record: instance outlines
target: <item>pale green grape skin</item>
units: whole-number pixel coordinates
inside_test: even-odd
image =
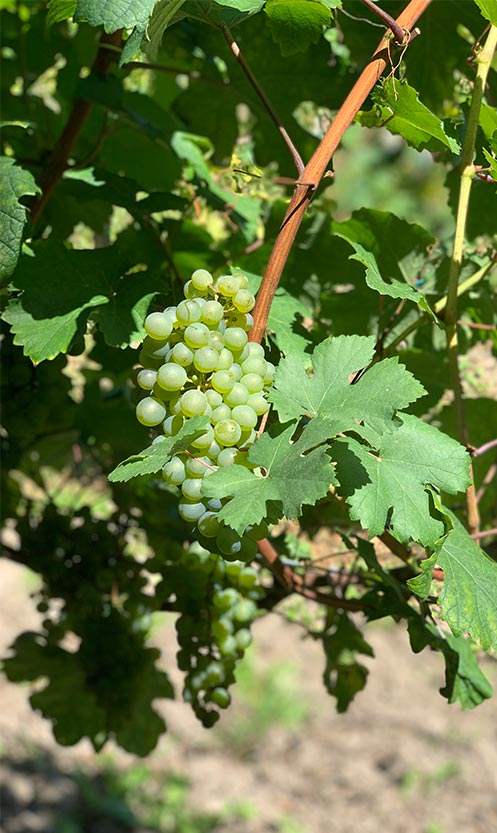
[[[219,530],[218,512],[206,511],[199,519],[197,523],[197,528],[200,534],[207,538],[215,538]]]
[[[228,610],[234,607],[240,601],[240,595],[236,589],[232,587],[228,587],[215,592],[212,597],[212,602],[215,608],[222,611]],[[228,530],[228,532],[233,532],[226,527],[222,527],[221,532]],[[232,633],[232,628],[228,632]]]
[[[243,374],[243,372],[240,364],[236,362],[234,362],[230,369],[235,378],[235,382],[239,382]]]
[[[175,436],[179,431],[182,427],[184,423],[184,418],[180,415],[172,414],[166,418],[163,423],[163,431],[165,435],[170,436]]]
[[[223,307],[217,300],[207,300],[202,308],[201,315],[201,321],[208,326],[213,327],[217,326],[219,322],[223,319],[223,313],[224,315]]]
[[[178,512],[181,518],[188,522],[197,522],[201,516],[205,513],[206,509],[205,504],[199,501],[189,501],[188,499],[184,498],[179,501],[178,508]]]
[[[264,376],[268,368],[266,360],[260,357],[250,356],[242,362],[242,368],[244,375],[254,373],[264,378]]]
[[[257,423],[257,415],[251,407],[247,405],[239,405],[232,408],[231,418],[235,420],[240,426],[242,430],[250,430],[254,428]]]
[[[200,300],[204,300],[203,296],[206,292],[196,288],[192,281],[190,280],[186,282],[183,288],[183,292],[185,299],[190,300],[194,300],[198,301]]]
[[[254,617],[257,612],[257,605],[249,599],[241,599],[234,608],[233,615],[234,620],[240,623],[244,624],[253,620]]]
[[[223,334],[218,331],[210,331],[208,346],[215,349],[219,355],[224,348],[224,341]]]
[[[222,449],[220,445],[214,440],[206,451],[207,455],[211,460],[216,461]]]
[[[214,409],[221,404],[223,400],[221,394],[215,390],[209,389],[205,391],[205,393],[208,404]]]
[[[194,365],[197,370],[202,373],[210,373],[215,370],[218,362],[218,352],[213,347],[206,346],[194,351]]]
[[[196,300],[190,299],[192,300],[186,300],[179,303],[176,310],[176,315],[178,322],[182,325],[189,325],[200,321],[201,317],[201,305]]]
[[[150,390],[154,387],[157,378],[157,374],[155,370],[151,369],[141,369],[137,375],[137,383],[142,389],[146,390]]]
[[[223,347],[220,351],[218,357],[218,362],[215,370],[229,370],[234,363],[233,354],[227,348]]]
[[[210,382],[215,391],[222,395],[229,393],[233,388],[235,384],[235,378],[231,370],[220,370],[214,372],[211,377]]]
[[[202,457],[198,458],[187,457],[185,461],[185,470],[189,477],[203,477],[208,470],[207,465],[211,465],[206,459]]]
[[[221,616],[218,620],[214,620],[211,626],[211,630],[214,637],[217,642],[224,640],[228,636],[233,634],[234,630],[234,625],[232,621],[226,616]]]
[[[239,425],[232,419],[225,419],[216,424],[214,428],[214,437],[219,444],[225,446],[233,446],[237,444],[240,439],[242,433]]]
[[[255,442],[257,438],[257,432],[253,429],[248,429],[246,430],[242,430],[242,434],[239,443],[239,448],[247,448]]]
[[[188,367],[192,364],[193,360],[193,351],[188,348],[186,344],[180,342],[175,344],[172,350],[170,358],[177,364],[183,367]]]
[[[264,375],[263,379],[265,387],[270,387],[274,381],[275,371],[275,366],[271,363],[267,361],[267,369]]]
[[[195,501],[199,500],[201,496],[202,478],[186,478],[181,485],[182,492],[185,497],[190,500]]]
[[[252,408],[258,416],[260,416],[268,412],[270,408],[270,405],[264,397],[263,393],[259,392],[259,393],[250,394],[246,404]]]
[[[205,501],[207,509],[212,511],[219,512],[222,507],[222,501],[216,498],[210,498],[206,500]]]
[[[234,351],[241,351],[248,341],[247,334],[241,327],[228,327],[224,333],[224,342],[225,346]]]
[[[184,392],[179,399],[181,411],[186,417],[191,417],[203,414],[208,403],[205,395],[203,392],[196,389],[192,389]]]
[[[187,380],[188,376],[186,370],[178,364],[173,362],[162,365],[159,369],[157,375],[157,381],[159,385],[167,391],[177,391],[181,390]]]
[[[238,452],[236,448],[231,447],[229,448],[223,448],[219,454],[217,458],[217,466],[224,467],[233,464],[236,460]]]
[[[234,274],[238,281],[240,289],[244,290],[248,289],[249,283],[248,278],[243,274],[238,272]]]
[[[245,651],[249,647],[252,642],[252,636],[248,628],[241,628],[236,632],[235,637],[238,649],[241,651]]]
[[[185,342],[190,349],[197,349],[206,346],[209,341],[209,331],[205,324],[199,323],[194,323],[187,326],[184,332],[184,338]]]
[[[144,327],[147,335],[156,340],[160,340],[169,338],[173,328],[171,317],[169,315],[159,312],[153,312],[147,316],[144,323]]]
[[[215,285],[216,291],[225,297],[230,298],[236,295],[240,288],[240,284],[236,276],[226,275],[218,278]]]
[[[222,420],[231,418],[231,408],[227,405],[223,403],[213,410],[210,416],[211,425],[215,425]]]
[[[264,382],[262,377],[255,373],[249,373],[242,376],[240,383],[248,390],[249,394],[258,393],[263,390]]]
[[[186,475],[184,462],[179,457],[175,456],[164,465],[162,469],[162,475],[165,480],[172,485],[181,485],[185,479]]]
[[[251,330],[254,324],[254,320],[253,316],[249,313],[245,313],[245,319],[244,328],[247,332]]]
[[[228,635],[222,640],[218,642],[218,649],[222,655],[234,656],[237,652],[237,645],[235,637],[231,635]]]
[[[208,449],[215,438],[213,429],[210,426],[205,433],[192,442],[192,446],[197,449],[207,452],[207,448]]]
[[[247,403],[249,395],[249,392],[243,384],[237,382],[233,386],[231,390],[224,396],[224,400],[230,407],[234,407],[238,405],[243,405]]]
[[[207,666],[204,673],[205,675],[205,680],[208,686],[216,686],[224,682],[225,678],[225,671],[223,666],[220,662],[212,661]]]
[[[136,408],[136,417],[141,424],[147,427],[154,427],[163,421],[167,413],[165,407],[157,400],[151,397],[146,397],[139,402]]]
[[[198,269],[193,272],[191,277],[191,281],[195,288],[205,291],[213,284],[213,277],[211,273],[204,269]]]
[[[240,361],[243,362],[250,357],[254,357],[263,358],[265,357],[264,349],[260,343],[254,342],[248,342],[245,346],[240,356]]]
[[[240,289],[233,298],[233,303],[237,310],[243,313],[248,313],[254,308],[256,299],[248,290]]]

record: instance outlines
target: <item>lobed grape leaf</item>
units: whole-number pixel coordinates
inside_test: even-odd
[[[374,352],[374,337],[340,336],[323,341],[316,347],[311,357],[313,372],[311,376],[306,370],[309,356],[304,355],[292,355],[281,361],[276,370],[274,385],[267,395],[283,420],[309,415],[312,419],[304,431],[308,448],[323,442],[339,433],[357,428],[357,422],[361,420],[374,427],[388,426],[396,410],[403,408],[424,394],[424,388],[404,367],[398,364],[397,358],[384,360],[375,364],[361,376],[355,384],[350,384],[350,378],[359,370],[370,365]]]
[[[306,448],[301,438],[292,443],[291,439],[295,431],[295,423],[274,427],[265,432],[248,453],[249,460],[254,466],[263,467],[263,472],[257,474],[245,467],[235,464],[219,469],[203,481],[202,490],[203,494],[210,497],[232,497],[219,512],[220,519],[241,534],[247,525],[257,523],[268,514],[268,502],[281,502],[283,515],[288,518],[299,518],[303,504],[311,505],[327,494],[331,484],[336,482],[329,458],[322,449],[314,449],[305,454]]]
[[[437,547],[433,555],[420,564],[421,574],[408,582],[411,589],[423,598],[430,590],[431,577],[434,568],[438,563],[445,575],[439,602],[442,608],[442,618],[446,621],[456,637],[467,633],[486,650],[492,647],[497,650],[497,563],[491,560],[456,520],[456,525]]]
[[[376,90],[372,95],[377,107],[372,111],[361,114],[358,120],[368,126],[386,126],[390,132],[400,135],[413,147],[419,150],[427,149],[435,152],[447,147],[453,154],[459,154],[461,149],[460,144],[445,131],[443,122],[420,101],[417,90],[404,81],[388,78]]]
[[[21,246],[23,230],[27,220],[28,209],[18,201],[20,197],[41,193],[31,173],[16,165],[15,160],[10,157],[0,156],[0,198],[2,209],[0,216],[0,278],[6,278],[10,277],[17,263]]]
[[[126,482],[134,477],[147,474],[157,473],[176,453],[185,449],[196,439],[204,433],[209,425],[208,417],[197,416],[187,420],[175,436],[166,438],[161,442],[150,446],[138,453],[132,455],[122,462],[107,476],[111,482]]]
[[[144,31],[157,0],[137,0],[133,2],[126,0],[78,0],[74,15],[75,22],[86,22],[95,27],[103,26],[106,32],[110,33],[120,29],[133,29],[135,26]]]
[[[148,44],[146,51],[152,60],[156,60],[164,32],[168,27],[175,16],[180,10],[186,0],[159,0],[154,7],[146,28],[146,37]]]
[[[280,47],[282,55],[286,57],[301,52],[306,52],[310,45],[317,42],[323,34],[323,28],[330,25],[331,18],[330,11],[322,0],[268,0],[264,9],[273,39]]]
[[[453,494],[465,490],[469,484],[469,455],[461,445],[432,426],[410,415],[402,415],[397,428],[390,433],[377,437],[376,452],[352,438],[337,440],[332,447],[332,458],[337,464],[337,476],[340,483],[340,493],[344,495],[351,508],[351,517],[368,529],[370,537],[381,534],[388,524],[397,539],[403,542],[413,539],[426,546],[434,546],[445,532],[445,523],[428,487],[430,485]]]

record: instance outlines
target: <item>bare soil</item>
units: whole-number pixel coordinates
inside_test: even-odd
[[[368,630],[375,652],[368,684],[345,715],[338,715],[322,684],[323,658],[318,644],[301,637],[301,631],[273,615],[256,624],[255,674],[275,663],[291,662],[294,668],[295,696],[308,713],[294,728],[274,722],[267,731],[257,730],[257,705],[252,713],[254,730],[251,743],[243,748],[227,739],[227,731],[247,716],[240,696],[215,730],[201,730],[186,704],[166,702],[160,706],[170,728],[146,763],[159,778],[172,772],[184,775],[190,783],[189,800],[196,812],[218,811],[229,802],[249,804],[254,809],[253,818],[221,824],[215,830],[233,833],[419,833],[492,833],[497,830],[497,700],[489,701],[473,711],[462,712],[457,705],[449,706],[437,692],[444,682],[442,659],[432,653],[411,654],[403,628],[378,623]],[[29,708],[29,690],[1,681],[0,725],[3,832],[10,833],[59,833],[54,821],[62,810],[69,818],[77,800],[77,789],[69,774],[79,767],[97,773],[101,760],[86,741],[64,750],[54,743],[49,725]],[[2,655],[20,631],[37,627],[38,615],[30,597],[28,572],[8,562],[1,566],[2,603],[0,610]],[[165,668],[172,670],[175,646],[170,624],[155,633],[155,641],[162,650]],[[84,826],[85,833],[122,833],[131,828],[98,818],[98,813]],[[125,769],[137,762],[131,756],[115,751],[114,760]],[[487,660],[484,670],[496,686],[497,663]],[[148,828],[134,826],[135,833],[152,833]]]

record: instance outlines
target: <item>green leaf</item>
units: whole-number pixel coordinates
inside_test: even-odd
[[[491,139],[493,135],[497,130],[497,112],[495,108],[483,102],[480,109],[479,122],[480,126],[484,133],[487,139]]]
[[[488,20],[494,25],[497,26],[497,0],[474,0],[481,12],[483,16]]]
[[[119,238],[115,245],[106,249],[88,250],[70,250],[58,241],[51,240],[38,244],[34,250],[35,256],[22,257],[15,275],[15,288],[22,291],[20,297],[11,301],[4,314],[5,320],[10,324],[15,335],[15,344],[22,345],[25,353],[36,363],[67,351],[77,332],[84,332],[86,317],[81,314],[92,308],[110,304],[110,309],[102,318],[102,328],[110,343],[123,346],[143,331],[138,318],[149,302],[154,290],[152,281],[140,272],[124,275],[136,262],[136,248],[125,245],[126,241]]]
[[[373,657],[374,652],[370,644],[365,640],[363,635],[346,613],[334,612],[331,616],[331,625],[327,625],[326,631],[322,638],[326,661],[326,665],[323,674],[323,682],[329,694],[336,698],[336,708],[339,713],[345,712],[357,693],[365,688],[369,671],[367,667],[358,662],[356,658],[358,654]]]
[[[109,474],[108,479],[112,482],[126,482],[134,477],[147,474],[157,473],[176,453],[185,449],[196,439],[204,433],[209,425],[208,417],[197,416],[187,420],[175,436],[166,438],[161,442],[150,446],[136,454],[132,455],[122,462]]]
[[[396,410],[404,408],[425,393],[423,387],[404,367],[398,364],[397,358],[384,360],[375,364],[364,373],[355,384],[350,384],[351,378],[356,372],[369,365],[374,353],[374,338],[357,336],[339,336],[324,341],[314,349],[311,359],[313,372],[311,376],[307,371],[309,355],[293,355],[281,361],[276,370],[274,385],[268,395],[283,420],[300,417],[306,415],[312,418],[304,431],[308,447],[330,439],[338,433],[356,429],[357,422],[361,420],[372,426],[388,426]]]
[[[49,0],[47,8],[48,9],[47,16],[47,22],[49,26],[73,17],[77,6],[77,0]]]
[[[185,0],[159,0],[154,7],[146,29],[146,37],[148,41],[148,45],[146,51],[152,60],[156,60],[164,33],[175,16],[184,4]]]
[[[15,164],[15,160],[9,157],[0,156],[0,200],[2,208],[0,216],[0,277],[4,279],[10,277],[17,263],[21,246],[23,230],[27,220],[28,209],[19,202],[19,197],[38,194],[40,190],[31,174]]]
[[[486,650],[497,647],[497,563],[490,559],[460,524],[456,524],[429,559],[421,562],[421,575],[428,576],[420,583],[419,576],[407,582],[413,591],[423,596],[426,588],[425,582],[431,579],[433,569],[438,564],[445,574],[443,586],[439,599],[442,610],[442,618],[446,621],[456,637],[467,633]]]
[[[337,477],[340,483],[340,490],[351,507],[351,518],[360,521],[363,527],[369,530],[369,537],[381,534],[388,525],[399,541],[406,542],[412,539],[426,546],[434,546],[445,532],[445,524],[433,504],[433,498],[427,486],[431,486],[453,494],[464,491],[470,483],[469,470],[469,455],[461,445],[435,428],[410,415],[403,415],[396,430],[377,438],[375,452],[351,438],[336,441],[332,447],[332,457],[337,463]]]
[[[211,0],[210,4],[202,0],[186,0],[176,20],[180,17],[185,17],[197,19],[215,26],[223,26],[232,27],[239,23],[247,17],[260,11],[264,5],[265,0]]]
[[[311,342],[306,330],[301,327],[301,332],[295,331],[298,324],[297,316],[304,318],[311,316],[310,308],[295,298],[282,287],[278,287],[275,294],[271,307],[266,328],[269,333],[274,334],[279,350],[287,356],[291,354],[302,354],[308,349]],[[249,281],[249,289],[253,294],[257,293],[262,280],[261,276],[239,269],[233,269],[233,275],[242,272]]]
[[[74,16],[75,22],[86,22],[95,27],[103,26],[106,32],[110,33],[120,29],[133,29],[135,26],[144,31],[157,0],[136,0],[132,3],[127,0],[78,0]]]
[[[210,497],[232,497],[219,512],[220,519],[241,534],[247,525],[257,523],[269,514],[268,502],[278,501],[282,506],[283,515],[290,519],[300,517],[302,505],[311,505],[326,495],[335,478],[327,454],[321,449],[314,449],[307,454],[301,438],[292,443],[291,439],[295,431],[294,423],[287,426],[270,428],[251,448],[247,456],[252,464],[263,469],[259,475],[244,467],[236,464],[219,469],[203,481],[202,493]]]
[[[279,44],[282,55],[286,57],[301,52],[306,52],[310,45],[317,42],[320,38],[325,27],[330,25],[331,18],[330,11],[321,0],[268,0],[264,9],[267,16],[270,30],[275,43]]]
[[[373,96],[376,104],[376,109],[359,117],[359,121],[370,126],[381,126],[385,124],[389,131],[402,136],[410,145],[418,150],[428,149],[434,151],[447,147],[453,154],[459,154],[461,149],[459,143],[447,134],[442,121],[423,104],[419,100],[419,92],[404,81],[400,82],[390,78],[382,83],[381,87],[377,89]]]
[[[492,178],[497,181],[497,160],[487,149],[483,148],[483,152],[489,164],[491,170],[490,171]]]

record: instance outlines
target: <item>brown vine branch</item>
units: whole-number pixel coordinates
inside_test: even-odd
[[[54,189],[68,166],[68,159],[87,119],[93,107],[93,103],[79,98],[75,102],[65,126],[54,147],[45,169],[38,183],[41,189],[41,194],[34,198],[30,204],[32,224],[37,222]],[[99,48],[91,69],[91,74],[105,74],[109,72],[116,58],[116,53],[107,47],[120,45],[122,37],[122,29],[110,34],[103,33],[100,37]]]
[[[308,206],[316,189],[324,175],[328,165],[346,130],[350,125],[387,65],[390,41],[389,37],[383,37],[370,62],[363,71],[339,110],[328,130],[309,162],[302,172],[291,200],[268,262],[253,313],[254,323],[249,338],[260,343],[264,334],[271,304],[291,248]],[[410,31],[419,18],[430,4],[432,0],[411,0],[396,21],[401,28]]]
[[[386,27],[390,29],[394,37],[394,40],[397,45],[402,45],[406,37],[406,33],[402,26],[386,12],[375,4],[372,0],[361,0],[361,2],[383,22]]]
[[[493,448],[497,447],[497,439],[492,439],[494,440],[489,441],[473,451],[471,456],[476,457],[481,456]]]
[[[286,145],[291,155],[299,175],[304,171],[304,163],[298,151],[268,98],[264,92],[246,61],[238,45],[227,27],[222,27],[221,31],[232,53],[239,64],[273,122],[276,126]]]

